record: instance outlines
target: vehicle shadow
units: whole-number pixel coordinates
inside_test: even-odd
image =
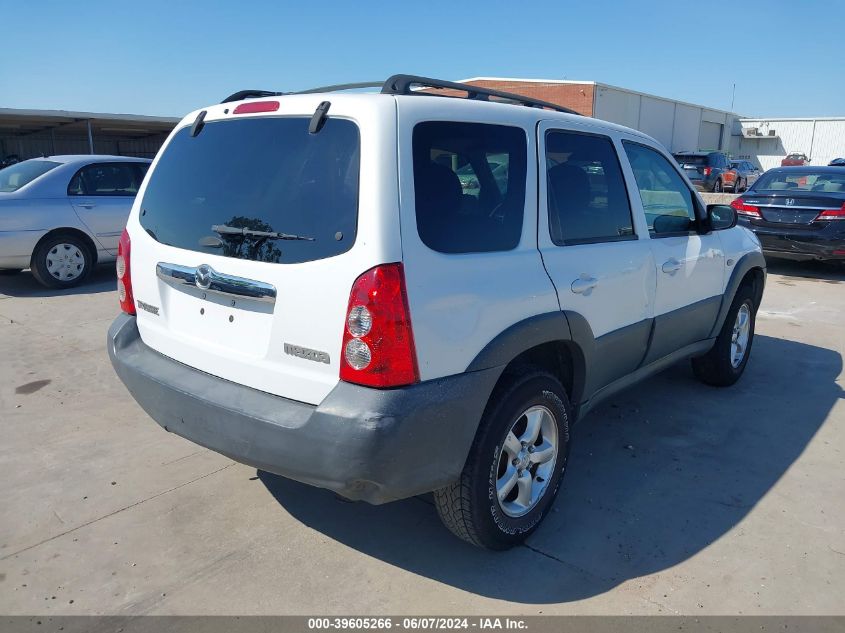
[[[767,272],[780,275],[829,282],[838,282],[845,281],[845,264],[838,264],[831,262],[824,262],[813,260],[797,261],[776,258],[766,255]]]
[[[29,270],[16,274],[9,274],[0,275],[0,296],[25,297],[41,298],[46,297],[69,295],[94,294],[116,290],[116,277],[114,264],[98,265],[82,283],[74,287],[61,289],[47,288],[41,285],[34,277]]]
[[[694,380],[688,363],[682,363],[616,397],[590,414],[576,429],[569,470],[552,511],[526,545],[504,553],[487,552],[461,542],[440,525],[429,495],[379,506],[343,501],[334,495],[260,471],[259,478],[283,508],[306,525],[354,549],[400,568],[486,597],[536,604],[567,602],[601,594],[627,580],[665,570],[695,555],[739,524],[801,454],[844,391],[835,382],[842,370],[842,357],[832,350],[759,335],[754,341],[754,353],[743,379],[731,389],[708,388]],[[513,574],[501,573],[502,569],[532,569],[533,582],[513,582]]]

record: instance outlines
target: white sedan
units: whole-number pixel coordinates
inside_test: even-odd
[[[29,267],[37,280],[45,286],[57,288],[73,286],[83,280],[97,263],[107,263],[115,260],[119,239],[134,199],[151,161],[141,158],[95,155],[71,155],[31,159],[0,169],[0,272],[16,272]]]

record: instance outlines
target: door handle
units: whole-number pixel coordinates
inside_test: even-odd
[[[682,267],[682,263],[675,258],[671,258],[662,264],[662,271],[667,274],[673,275],[679,271]]]
[[[80,203],[79,206],[86,209],[91,209],[97,206],[93,203]]]
[[[572,293],[589,295],[592,290],[597,286],[598,280],[595,278],[587,276],[582,276],[572,282],[571,287]]]

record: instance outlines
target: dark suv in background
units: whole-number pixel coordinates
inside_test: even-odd
[[[700,151],[698,152],[679,152],[672,155],[682,168],[692,183],[699,191],[714,192],[721,192],[727,189],[737,193],[738,174],[730,165],[730,160],[725,152],[715,151]]]

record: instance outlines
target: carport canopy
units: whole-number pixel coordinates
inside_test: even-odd
[[[0,157],[16,154],[21,160],[35,156],[65,153],[94,153],[100,143],[104,145],[103,150],[95,153],[108,153],[116,148],[118,154],[135,155],[154,154],[165,138],[178,122],[180,118],[125,114],[94,113],[58,110],[37,110],[0,108]],[[130,148],[121,152],[121,143]]]

